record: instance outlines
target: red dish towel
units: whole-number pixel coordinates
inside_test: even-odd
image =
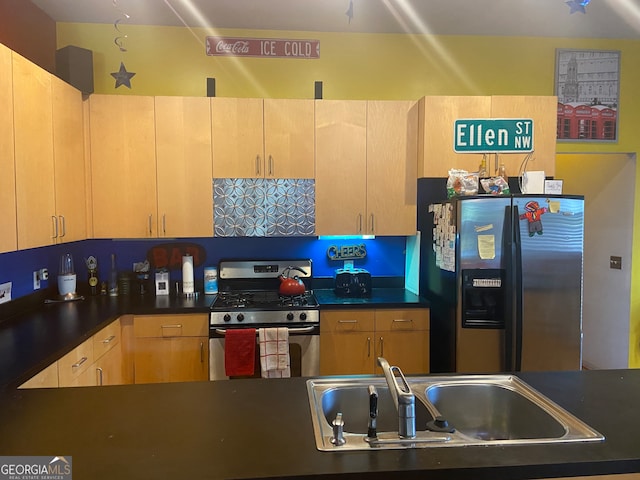
[[[225,374],[228,376],[242,376],[254,374],[255,360],[256,334],[256,330],[251,328],[241,329],[227,329],[225,336]]]

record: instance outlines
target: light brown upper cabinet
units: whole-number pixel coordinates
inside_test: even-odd
[[[428,96],[419,100],[419,135],[418,176],[423,177],[447,177],[450,169],[461,169],[469,171],[477,171],[484,154],[458,154],[453,150],[454,130],[454,124],[457,119],[480,118],[491,118],[491,96]]]
[[[354,100],[317,100],[316,106],[316,234],[321,235],[363,234],[366,211],[367,173],[366,138],[367,102]]]
[[[371,235],[414,235],[416,230],[417,129],[418,125],[417,103],[410,101],[339,101],[321,100],[316,103],[316,234],[321,235],[341,235],[348,234]]]
[[[12,51],[0,43],[0,173],[0,203],[3,207],[0,216],[0,253],[17,250],[17,230],[15,184],[14,139],[12,76]]]
[[[0,148],[0,163],[3,174],[0,180],[0,200],[3,206],[2,224],[3,232],[0,241],[0,251],[30,248],[80,240],[87,238],[87,228],[83,126],[83,105],[81,92],[14,52],[2,47],[0,54],[1,71],[0,78],[0,134],[3,138]]]
[[[52,113],[52,90],[50,73],[37,66],[13,51],[13,80],[14,128],[16,194],[18,249],[24,249],[54,244],[60,232],[55,207],[55,191]]]
[[[491,108],[492,118],[511,118],[532,119],[534,123],[534,151],[526,167],[528,171],[544,171],[546,176],[555,176],[555,167],[557,135],[557,114],[558,102],[556,96],[491,96]],[[499,154],[499,161],[504,161],[508,176],[518,176],[520,172],[520,167],[527,154],[522,152],[517,154]]]
[[[86,203],[84,141],[83,133],[83,106],[82,93],[70,85],[52,75],[51,79],[53,110],[53,143],[55,178],[55,202],[57,217],[57,242],[69,242],[87,239],[87,220]]]
[[[223,98],[211,98],[212,125],[213,177],[218,178],[314,178],[314,101],[301,99],[255,99]]]
[[[478,153],[464,154],[453,152],[454,122],[459,119],[484,118],[503,118],[534,119],[534,151],[526,170],[544,170],[546,177],[555,175],[556,128],[557,118],[557,97],[553,96],[428,96],[420,99],[419,164],[418,171],[420,177],[447,177],[450,169],[463,169],[469,171],[477,171],[483,155]],[[504,163],[508,176],[518,176],[526,153],[500,153],[496,163],[496,155],[489,154],[488,170],[490,174],[496,174],[499,163]]]
[[[154,98],[145,96],[117,95],[101,95],[93,94],[90,98],[90,127],[93,211],[93,233],[95,238],[145,238],[157,236],[157,205]]]
[[[417,228],[416,222],[417,180],[417,149],[418,109],[415,101],[368,101],[367,126],[367,218],[365,233],[379,235],[415,235]]]
[[[213,205],[210,103],[208,97],[155,97],[156,158],[157,164],[158,220],[157,229],[159,237],[213,237]]]

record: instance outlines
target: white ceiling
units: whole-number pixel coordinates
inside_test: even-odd
[[[119,19],[125,24],[192,26],[196,27],[339,32],[416,33],[462,35],[554,36],[563,37],[623,38],[640,39],[640,0],[592,0],[585,8],[587,13],[573,12],[567,2],[578,3],[582,0],[353,0],[353,16],[350,22],[347,12],[351,0],[30,0],[57,22],[114,23]]]

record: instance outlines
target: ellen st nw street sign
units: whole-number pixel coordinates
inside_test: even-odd
[[[457,119],[454,126],[454,151],[458,153],[511,153],[530,152],[534,150],[534,123],[532,119]]]

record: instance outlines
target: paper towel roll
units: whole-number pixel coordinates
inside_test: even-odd
[[[188,294],[194,293],[194,283],[193,260],[193,256],[187,255],[182,257],[183,291],[183,293]]]

